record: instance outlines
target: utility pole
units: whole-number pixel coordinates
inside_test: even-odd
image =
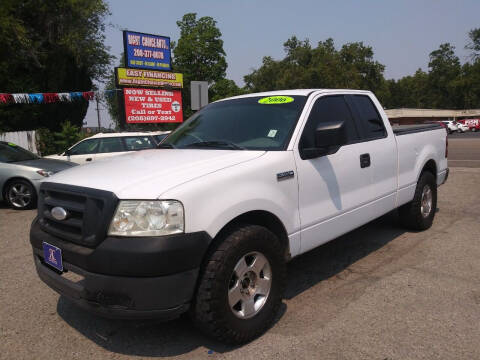
[[[97,118],[98,124],[98,132],[100,132],[101,123],[100,120],[100,116],[99,101],[99,97],[97,93],[95,97],[96,101]]]

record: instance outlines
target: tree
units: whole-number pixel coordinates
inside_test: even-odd
[[[245,93],[244,89],[239,88],[233,80],[227,79],[220,79],[213,84],[209,89],[209,99],[213,102],[224,98],[241,95]]]
[[[385,67],[373,59],[373,51],[371,47],[365,45],[361,42],[345,44],[339,51],[335,48],[333,39],[319,42],[316,47],[312,47],[308,39],[302,41],[293,36],[284,43],[285,58],[277,61],[270,57],[264,57],[262,66],[244,77],[247,90],[253,92],[284,89],[305,88],[346,88],[371,90],[383,96],[388,95],[388,87],[383,75]]]
[[[172,42],[173,58],[173,65],[174,71],[183,73],[184,77],[183,102],[184,116],[191,115],[190,104],[190,81],[208,81],[210,85],[224,78],[227,66],[221,33],[216,25],[216,21],[210,17],[206,17],[196,18],[196,13],[187,13],[176,23],[180,29],[180,37],[177,43]]]
[[[0,77],[1,91],[8,93],[61,92],[93,90],[93,80],[103,80],[105,76],[112,57],[108,54],[108,49],[104,44],[105,17],[109,14],[107,4],[102,0],[54,0],[48,1],[26,0],[1,0],[0,5],[0,39],[2,43],[2,50],[0,54]],[[81,126],[88,107],[88,101],[80,101],[71,103],[0,105],[0,128],[4,130],[22,130],[43,127],[58,131],[61,123],[68,120],[74,125]]]
[[[466,49],[471,51],[471,56],[472,60],[476,61],[476,60],[480,59],[480,28],[476,28],[471,30],[468,34],[470,41],[465,47]]]
[[[461,72],[461,67],[460,62],[454,51],[455,47],[448,43],[440,44],[440,48],[430,53],[430,61],[428,65],[430,69],[429,76],[429,90],[431,98],[431,105],[435,108],[458,108],[462,107],[461,95],[456,91],[454,82],[459,76]]]

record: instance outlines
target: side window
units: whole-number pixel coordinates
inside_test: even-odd
[[[113,137],[111,138],[104,138],[100,139],[99,153],[103,153],[120,152],[125,151],[122,141],[120,137]]]
[[[361,125],[363,132],[362,138],[368,140],[376,139],[386,137],[387,133],[382,119],[379,114],[375,106],[369,97],[364,95],[354,95],[349,97],[353,104],[354,108],[356,111],[356,117]]]
[[[300,147],[305,148],[312,148],[315,146],[314,133],[319,124],[329,122],[344,121],[348,140],[347,144],[357,141],[359,138],[351,113],[346,103],[343,95],[337,96],[328,96],[319,98],[313,106],[303,132],[300,142]]]
[[[146,149],[152,149],[156,147],[156,145],[152,137],[148,136],[138,136],[136,137],[125,137],[124,139],[127,151],[132,151]]]
[[[69,150],[70,155],[75,155],[92,154],[96,153],[98,149],[99,141],[98,139],[88,139],[81,142]]]

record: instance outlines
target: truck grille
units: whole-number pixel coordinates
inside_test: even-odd
[[[38,211],[39,223],[42,229],[52,235],[67,241],[90,247],[94,247],[106,237],[109,225],[118,201],[115,195],[111,192],[88,188],[69,185],[44,182],[40,188],[38,202]],[[52,216],[51,211],[54,207],[60,207],[67,211],[67,217],[63,220],[57,220]]]

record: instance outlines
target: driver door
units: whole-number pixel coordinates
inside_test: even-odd
[[[363,218],[358,209],[370,200],[372,195],[370,191],[371,174],[368,167],[361,167],[360,157],[365,150],[363,144],[359,142],[359,131],[346,102],[344,95],[318,96],[311,105],[310,111],[302,132],[295,155],[299,186],[299,207],[301,223],[301,253],[308,251],[357,227]],[[302,159],[300,148],[314,148],[314,134],[317,126],[324,122],[334,121],[343,121],[346,129],[347,143],[339,148],[335,153],[311,159]]]

